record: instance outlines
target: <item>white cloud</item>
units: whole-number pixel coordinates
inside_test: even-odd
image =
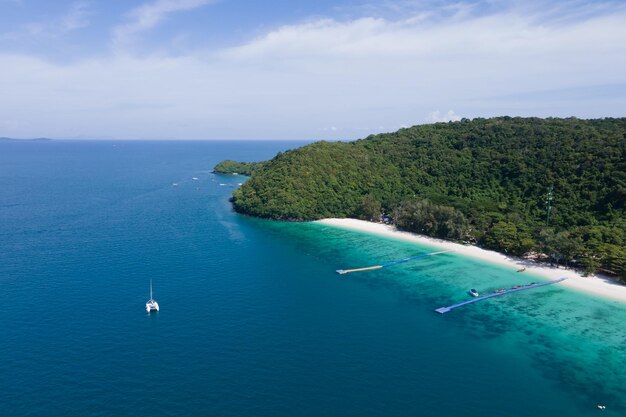
[[[569,19],[562,13],[557,22],[542,15],[520,13],[515,9],[479,16],[455,15],[448,20],[362,18],[346,21],[325,19],[277,28],[243,45],[215,51],[199,51],[176,57],[123,54],[59,65],[33,57],[0,55],[0,91],[10,99],[0,101],[2,118],[16,123],[6,124],[0,136],[43,136],[66,137],[89,131],[92,135],[127,138],[239,138],[312,139],[320,136],[349,138],[363,136],[364,132],[349,126],[386,126],[388,130],[418,122],[430,113],[430,120],[455,120],[457,113],[431,113],[435,109],[453,108],[466,117],[512,115],[600,117],[625,115],[626,101],[626,12],[623,7],[580,19]],[[208,2],[174,2],[159,1],[137,8],[125,34],[144,32],[162,21],[169,12],[192,9]],[[574,99],[541,93],[548,91],[584,91]],[[319,127],[337,123],[341,129],[321,131]],[[605,95],[607,84],[616,86],[610,96]]]
[[[431,112],[428,116],[426,120],[429,122],[442,122],[457,121],[461,120],[461,117],[455,114],[454,110],[449,110],[447,113],[443,114],[438,110]]]
[[[130,22],[118,26],[113,29],[113,39],[115,43],[124,43],[130,40],[133,36],[156,27],[160,23],[171,13],[192,10],[212,2],[212,0],[158,0],[144,4],[130,11],[128,15]]]
[[[10,32],[0,33],[0,41],[17,41],[21,39],[54,38],[85,27],[89,25],[89,18],[93,13],[88,2],[84,1],[79,1],[71,4],[68,11],[62,17],[53,18],[45,22],[32,22],[21,25],[18,29]]]
[[[69,11],[61,20],[61,26],[64,31],[71,31],[85,27],[89,25],[89,18],[93,13],[89,6],[89,3],[85,1],[80,1],[72,4]]]

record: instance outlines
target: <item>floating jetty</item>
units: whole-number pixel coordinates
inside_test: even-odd
[[[437,313],[443,314],[448,312],[456,308],[469,304],[481,301],[489,298],[496,297],[511,293],[554,284],[559,283],[567,279],[565,278],[560,278],[555,280],[541,283],[522,286],[504,291],[494,293],[476,298],[460,303],[446,307],[442,307],[435,310]]]
[[[360,272],[379,269],[397,264],[406,262],[418,259],[436,255],[449,252],[454,252],[451,250],[447,250],[445,251],[441,251],[423,254],[394,261],[380,265],[359,268],[353,269],[345,269],[347,270],[341,269],[335,271],[339,274],[345,274],[357,272]]]

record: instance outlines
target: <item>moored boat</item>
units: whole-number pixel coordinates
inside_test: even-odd
[[[153,299],[152,290],[152,279],[150,282],[150,298],[146,304],[146,309],[148,313],[152,312],[153,311],[159,311],[159,304]]]

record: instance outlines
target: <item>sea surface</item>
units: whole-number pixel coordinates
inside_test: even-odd
[[[485,292],[541,279],[449,253],[374,271],[340,276],[334,270],[372,265],[436,250],[428,247],[312,223],[280,223],[249,218],[233,213],[228,198],[244,177],[213,175],[211,169],[220,159],[263,160],[302,142],[196,142],[70,141],[24,142],[0,141],[0,416],[365,416],[512,417],[626,415],[626,306],[555,285],[482,301],[440,316],[433,309],[467,299],[469,287]],[[151,279],[162,311],[148,316],[145,309]]]

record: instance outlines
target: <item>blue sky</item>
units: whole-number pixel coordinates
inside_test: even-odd
[[[347,0],[343,1],[161,0],[132,1],[112,0],[0,0],[0,136],[21,137],[154,139],[352,139],[422,123],[491,116],[626,117],[626,1],[479,1]]]

